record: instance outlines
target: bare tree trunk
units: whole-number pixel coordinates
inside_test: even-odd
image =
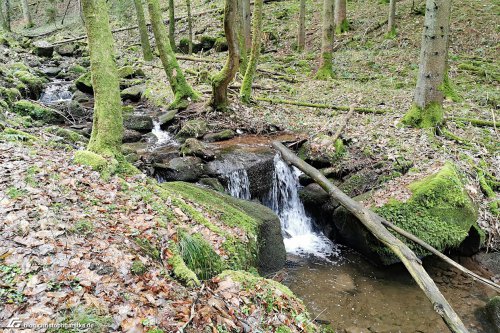
[[[8,31],[8,28],[6,20],[4,13],[4,8],[5,0],[0,0],[0,16],[1,26],[3,30]]]
[[[223,110],[227,108],[228,103],[227,92],[227,88],[229,84],[233,79],[239,67],[240,56],[239,52],[239,42],[237,38],[236,28],[237,22],[237,8],[238,0],[225,0],[224,29],[228,47],[228,56],[227,61],[223,69],[216,75],[212,79],[212,88],[213,94],[211,103],[214,109]]]
[[[169,37],[171,48],[174,52],[176,51],[175,34],[175,5],[174,0],[169,0]]]
[[[260,55],[260,51],[262,39],[262,32],[263,10],[263,0],[255,0],[254,4],[254,8],[252,21],[253,25],[253,36],[251,53],[249,61],[242,84],[240,91],[240,97],[243,102],[248,103],[250,102],[251,96],[253,79],[257,68],[258,59]]]
[[[144,12],[144,9],[142,4],[142,0],[134,0],[135,5],[138,24],[140,34],[141,44],[143,55],[145,61],[151,61],[153,58],[152,50],[151,47],[148,34],[148,29],[146,23]]]
[[[336,0],[335,3],[335,15],[334,19],[335,25],[335,31],[338,35],[349,30],[349,25],[346,16],[346,0]]]
[[[396,12],[396,0],[390,0],[389,9],[388,25],[387,32],[390,35],[395,36],[396,32],[395,18]]]
[[[122,106],[120,96],[119,79],[114,54],[114,43],[109,24],[109,19],[108,8],[105,0],[82,0],[82,6],[85,19],[90,53],[91,73],[95,99],[94,106],[93,124],[91,138],[88,146],[88,150],[101,155],[115,157],[121,155],[121,148],[123,133]]]
[[[242,6],[243,24],[243,28],[245,39],[245,46],[246,50],[250,50],[252,45],[251,24],[251,15],[250,4],[250,0],[242,0]]]
[[[147,0],[149,13],[150,18],[157,46],[163,66],[174,94],[174,100],[168,107],[172,109],[181,108],[186,108],[190,101],[194,101],[199,99],[198,95],[192,88],[186,80],[183,74],[182,70],[178,64],[175,54],[170,45],[166,29],[164,25],[158,0]]]
[[[5,25],[8,32],[12,31],[11,24],[11,11],[10,0],[4,0],[5,2]]]
[[[456,313],[441,293],[435,283],[424,269],[420,260],[411,250],[410,248],[386,229],[381,222],[385,220],[375,213],[368,209],[358,202],[352,199],[334,185],[320,172],[296,156],[289,150],[279,142],[273,142],[273,147],[277,149],[281,154],[284,160],[294,165],[310,177],[328,193],[330,197],[337,201],[354,215],[374,236],[391,250],[403,263],[413,278],[433,305],[434,309],[443,319],[452,332],[457,333],[467,333],[468,331]]]
[[[25,26],[26,28],[30,28],[34,26],[33,25],[32,19],[30,13],[28,0],[21,0],[22,7],[24,20],[25,22]]]
[[[305,27],[306,7],[306,0],[300,0],[299,21],[298,32],[297,49],[300,53],[304,50],[305,46]]]
[[[188,33],[188,38],[189,42],[188,49],[188,54],[192,54],[193,50],[193,37],[192,24],[191,5],[191,0],[186,0],[187,12]]]
[[[420,57],[419,71],[415,93],[413,106],[403,119],[406,124],[418,127],[434,127],[443,121],[443,113],[442,104],[444,96],[443,91],[447,68],[447,59],[449,39],[449,30],[451,7],[451,0],[427,0]]]
[[[323,0],[323,17],[322,38],[321,59],[321,63],[319,68],[316,74],[316,78],[322,80],[326,80],[333,77],[333,70],[332,66],[333,52],[334,25],[333,18],[334,0]]]

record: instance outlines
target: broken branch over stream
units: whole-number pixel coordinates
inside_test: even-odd
[[[319,171],[299,158],[292,152],[279,142],[273,142],[273,147],[281,153],[283,159],[298,168],[320,185],[329,195],[357,217],[363,224],[375,237],[389,248],[403,263],[419,286],[424,292],[433,305],[434,309],[443,319],[452,332],[457,333],[464,333],[468,331],[459,317],[441,293],[434,282],[423,267],[421,261],[410,248],[385,228],[382,222],[384,219],[348,196],[333,184]]]

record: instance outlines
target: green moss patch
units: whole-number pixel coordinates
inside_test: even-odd
[[[419,181],[413,183],[408,186],[414,195],[405,203],[394,200],[375,210],[379,214],[388,220],[423,240],[440,251],[447,249],[458,248],[462,242],[467,236],[471,228],[480,230],[477,224],[477,213],[476,208],[467,193],[456,169],[451,163],[447,163],[436,173]],[[418,247],[410,243],[408,244],[421,255],[427,254]],[[484,242],[484,234],[480,231],[481,242]],[[388,252],[384,248],[382,252]]]
[[[413,105],[409,111],[405,115],[402,120],[403,123],[409,126],[420,128],[431,128],[435,127],[443,122],[444,115],[444,111],[442,107],[439,103],[432,103],[425,108],[421,108],[415,105]]]
[[[54,110],[35,103],[31,102],[27,100],[22,100],[15,103],[12,108],[13,112],[22,116],[29,116],[35,120],[39,120],[43,121],[47,123],[59,123],[63,121],[63,117]]]

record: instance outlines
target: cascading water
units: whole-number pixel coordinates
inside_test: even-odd
[[[50,83],[42,94],[40,98],[40,102],[47,104],[54,104],[63,102],[67,102],[71,101],[72,94],[69,90],[70,85],[71,87],[71,82],[60,80],[55,80],[51,83]]]
[[[160,123],[157,121],[153,121],[153,126],[152,133],[156,136],[157,140],[155,144],[156,148],[157,147],[168,145],[177,145],[177,143],[171,136],[169,132],[165,131],[162,130],[161,127]]]
[[[328,258],[339,254],[339,251],[335,244],[322,234],[314,230],[313,221],[306,213],[298,194],[300,171],[293,167],[289,167],[277,154],[274,159],[274,174],[272,188],[268,197],[265,203],[269,207],[279,216],[284,234],[284,241],[287,252],[294,254],[301,255],[311,254],[317,257]]]
[[[251,200],[250,187],[250,183],[247,172],[244,168],[240,168],[242,169],[237,169],[229,172],[226,176],[227,180],[227,190],[231,196],[242,199]]]
[[[306,214],[305,209],[298,195],[300,171],[294,167],[290,167],[281,159],[279,155],[274,156],[274,170],[272,186],[268,196],[262,200],[264,204],[273,210],[279,216],[284,236],[284,241],[287,252],[298,255],[311,255],[330,260],[334,256],[338,256],[340,253],[336,245],[319,232],[315,231],[312,219]],[[227,180],[227,191],[231,196],[247,200],[251,199],[249,178],[244,166],[227,172],[225,176]]]

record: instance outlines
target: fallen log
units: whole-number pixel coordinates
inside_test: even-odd
[[[466,122],[478,127],[496,127],[500,125],[494,121],[491,121],[479,119],[469,118],[456,117],[452,117],[447,119],[448,120]]]
[[[351,198],[344,193],[334,185],[319,171],[308,164],[299,158],[282,144],[275,141],[272,146],[281,153],[282,158],[298,168],[320,185],[329,195],[357,217],[370,232],[380,241],[385,245],[400,259],[419,286],[424,292],[433,305],[434,309],[443,319],[451,331],[455,333],[464,333],[468,331],[456,313],[441,293],[436,285],[422,266],[422,262],[409,247],[386,229],[381,221],[384,219]]]
[[[349,111],[351,107],[347,106],[340,106],[329,104],[320,104],[307,102],[287,100],[266,98],[264,97],[255,97],[256,100],[261,101],[272,103],[293,105],[317,108],[330,109],[344,111]],[[359,107],[355,107],[353,111],[360,113],[366,113],[383,114],[389,111],[388,110],[374,109]]]

